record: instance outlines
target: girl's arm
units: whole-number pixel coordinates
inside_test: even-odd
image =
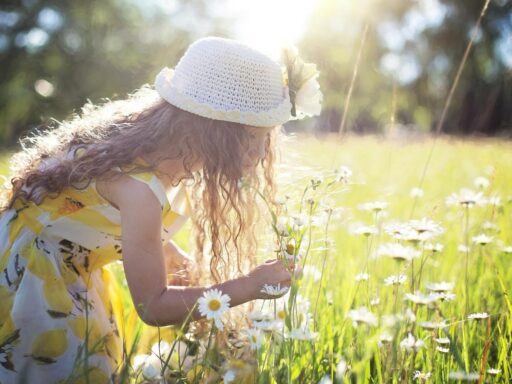
[[[109,197],[119,207],[121,214],[123,261],[127,282],[134,304],[141,318],[146,324],[164,326],[183,322],[205,289],[216,288],[231,297],[230,306],[236,306],[251,300],[265,297],[259,292],[263,284],[289,284],[291,277],[285,267],[278,261],[269,262],[256,268],[247,275],[208,287],[193,287],[167,286],[163,247],[161,240],[161,209],[159,201],[147,185],[128,177],[122,177],[109,185]],[[197,319],[201,317],[196,308],[191,319]]]

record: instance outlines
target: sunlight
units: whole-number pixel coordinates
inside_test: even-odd
[[[247,1],[228,0],[223,11],[226,16],[234,17],[237,21],[234,27],[234,32],[238,39],[247,43],[264,52],[275,59],[279,58],[281,47],[288,44],[297,44],[305,30],[310,15],[314,8],[315,0],[261,0],[257,1],[253,0]]]

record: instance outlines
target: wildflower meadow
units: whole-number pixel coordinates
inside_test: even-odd
[[[123,308],[124,361],[118,372],[119,381],[129,383],[354,383],[457,382],[502,383],[511,381],[512,309],[510,294],[512,287],[512,143],[490,140],[419,139],[413,142],[372,137],[348,137],[336,140],[326,140],[304,135],[289,135],[281,145],[281,159],[277,168],[279,213],[263,210],[268,224],[259,249],[261,260],[277,257],[288,265],[292,261],[303,270],[290,287],[261,287],[269,295],[283,296],[274,300],[260,300],[251,306],[229,307],[230,297],[217,290],[207,290],[196,306],[205,319],[199,322],[187,322],[181,327],[156,328],[145,325],[138,319],[122,277],[121,263],[110,266],[125,294],[116,303]],[[190,245],[190,223],[176,235],[176,241],[186,250]],[[97,383],[93,372],[75,382]],[[5,156],[2,160],[2,174],[7,175]],[[266,197],[261,194],[263,208]]]

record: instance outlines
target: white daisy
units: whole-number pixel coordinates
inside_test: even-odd
[[[378,229],[374,226],[358,225],[353,228],[351,232],[356,235],[360,235],[367,236],[374,235],[378,233]]]
[[[204,290],[203,296],[198,299],[198,309],[202,316],[206,316],[207,319],[212,319],[215,321],[215,325],[221,330],[223,329],[223,325],[220,319],[223,313],[229,309],[230,297],[217,289]]]
[[[493,375],[499,375],[497,374],[501,373],[501,370],[499,369],[493,368],[489,368],[487,371],[488,374]]]
[[[404,349],[408,351],[417,350],[421,349],[424,345],[424,342],[420,339],[415,339],[413,335],[410,332],[407,337],[400,342],[400,345],[401,349]]]
[[[463,244],[459,245],[457,249],[458,249],[459,252],[464,253],[469,253],[470,251],[470,247]]]
[[[431,374],[430,372],[426,372],[424,373],[419,371],[415,371],[414,376],[413,374],[413,379],[420,380],[420,381],[424,381],[428,380],[431,376]]]
[[[449,291],[454,288],[454,283],[448,282],[440,282],[438,283],[430,283],[426,284],[426,288],[431,291],[438,292],[444,292]]]
[[[309,341],[313,340],[318,336],[318,332],[311,332],[310,330],[306,329],[298,328],[294,328],[296,329],[292,329],[288,336],[288,338],[295,340],[305,341]]]
[[[430,251],[434,253],[439,253],[443,251],[444,247],[442,244],[438,243],[432,244],[434,243],[428,243],[424,245],[425,249],[425,250]]]
[[[424,192],[421,188],[415,187],[413,187],[410,191],[409,195],[414,198],[420,198],[424,196]]]
[[[356,275],[355,278],[356,281],[365,281],[369,280],[369,276],[371,276],[367,273],[360,273]]]
[[[472,241],[477,244],[482,245],[486,245],[492,242],[493,239],[494,238],[485,234],[482,234],[472,237]]]
[[[508,254],[512,254],[512,246],[504,246],[502,249],[503,253]]]
[[[468,319],[480,320],[485,319],[491,316],[488,313],[484,312],[481,313],[475,313],[468,315]]]
[[[377,253],[378,256],[383,256],[390,257],[396,260],[401,261],[409,261],[420,256],[420,252],[413,247],[405,246],[399,243],[387,243],[379,246]]]
[[[342,166],[336,170],[335,169],[335,173],[337,173],[338,177],[338,181],[346,184],[350,181],[349,180],[353,173],[351,169],[349,167],[345,166]]]
[[[445,344],[450,344],[450,339],[445,337],[446,338],[434,338],[434,341],[438,343],[438,344],[447,345]]]
[[[440,322],[438,322],[424,321],[419,323],[419,326],[426,329],[439,329],[446,328],[448,325],[444,320]]]
[[[407,293],[405,295],[405,300],[407,300],[420,305],[427,305],[436,301],[440,299],[440,295],[436,293],[429,293],[428,295],[424,295],[418,292],[414,293],[415,294]]]
[[[446,204],[449,205],[461,205],[459,206],[470,208],[476,205],[484,205],[485,201],[481,192],[475,192],[469,189],[461,189],[459,193],[454,193],[446,199]]]
[[[468,372],[458,371],[456,372],[450,372],[449,375],[449,379],[455,380],[472,381],[478,381],[480,378],[480,374],[476,372]]]
[[[449,351],[449,348],[442,347],[440,346],[436,346],[436,350],[442,353],[446,353],[445,354],[449,353],[450,349]]]
[[[378,325],[378,320],[376,316],[370,311],[365,307],[360,307],[360,308],[348,311],[347,317],[352,320],[354,326],[356,326],[360,323],[364,323],[370,326],[374,326],[374,327]]]
[[[264,285],[260,292],[264,293],[270,296],[281,296],[288,292],[290,287],[286,286],[282,287],[281,286],[279,282],[277,286],[266,284],[264,284]]]
[[[343,358],[342,357],[336,366],[336,378],[340,381],[342,381],[343,377],[345,374],[348,368],[348,365],[345,359]]]
[[[381,201],[372,201],[374,202],[369,202],[362,204],[358,205],[359,209],[363,210],[370,211],[377,213],[385,209],[389,206],[389,203]]]
[[[475,178],[473,182],[475,186],[476,187],[480,189],[485,189],[489,187],[490,183],[490,182],[487,178],[480,176],[476,178]]]
[[[388,277],[384,279],[384,283],[386,286],[393,285],[399,285],[403,284],[406,280],[407,278],[405,275],[401,274],[397,275],[393,275]]]
[[[245,331],[246,334],[249,340],[252,351],[253,350],[259,349],[261,347],[263,339],[263,335],[260,330],[261,329],[254,328],[250,328]]]

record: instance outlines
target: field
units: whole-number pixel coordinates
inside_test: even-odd
[[[261,257],[264,261],[277,246],[280,257],[294,257],[304,268],[304,273],[284,298],[257,303],[258,313],[253,311],[246,322],[247,327],[226,339],[218,334],[217,327],[208,328],[202,339],[189,331],[180,342],[172,342],[181,331],[172,329],[148,330],[127,310],[128,330],[140,330],[130,335],[132,367],[123,372],[125,382],[161,382],[163,376],[170,382],[250,382],[256,378],[261,382],[325,383],[334,382],[380,383],[424,381],[436,383],[453,382],[510,382],[512,378],[512,306],[510,295],[512,285],[512,142],[492,140],[418,139],[413,141],[354,137],[324,140],[299,135],[290,137],[282,143],[282,162],[278,170],[279,197],[288,214],[275,219],[262,243]],[[176,235],[178,244],[188,250],[190,227],[189,223]],[[152,351],[161,358],[148,356],[157,335],[163,340]],[[6,173],[5,157],[0,162],[0,173]],[[124,287],[124,301],[129,308],[128,293]]]

